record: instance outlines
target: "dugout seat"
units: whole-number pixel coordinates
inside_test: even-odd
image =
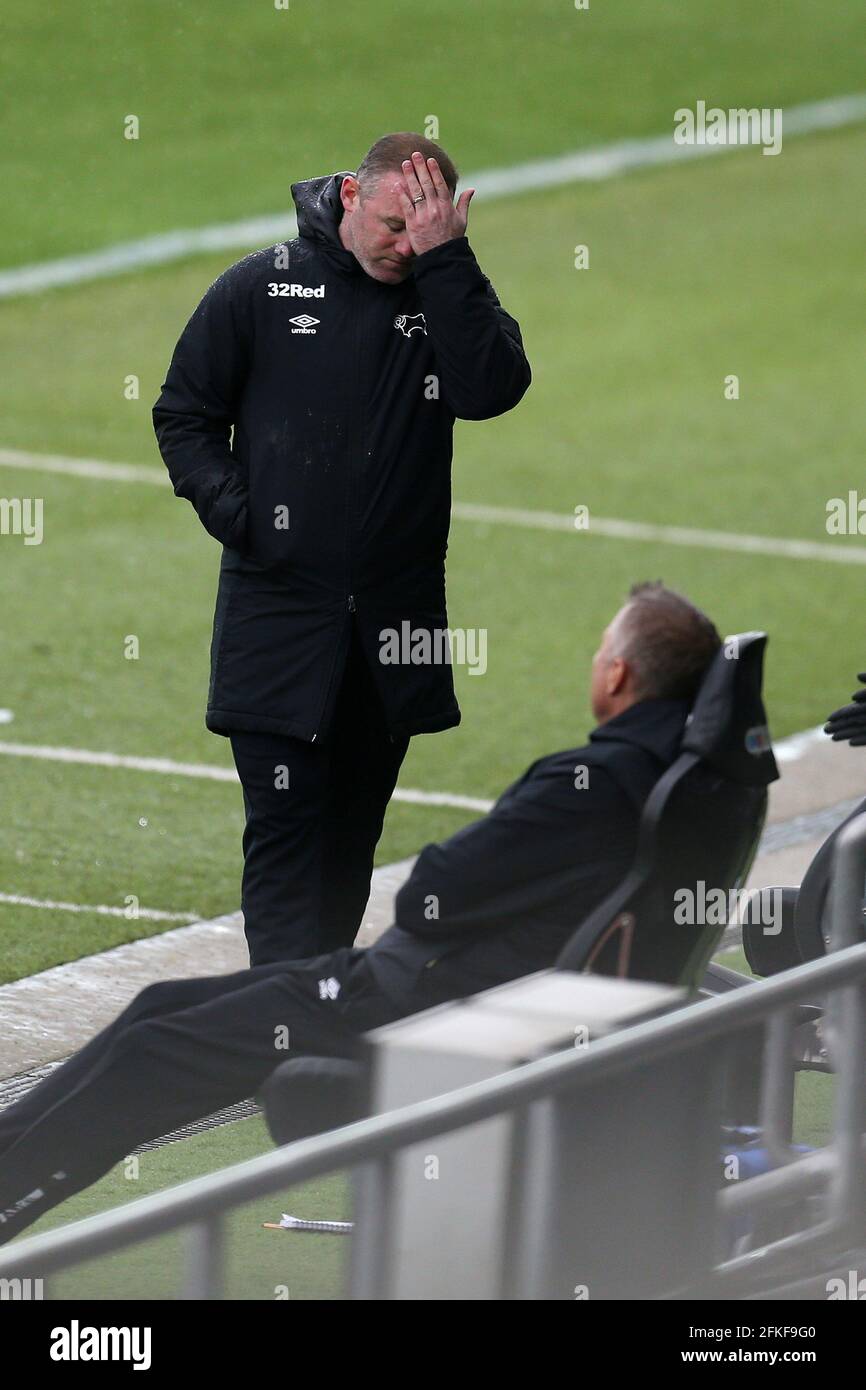
[[[722,919],[681,923],[674,913],[684,914],[682,890],[693,893],[696,905],[710,889],[721,890],[727,904],[732,890],[739,892],[748,874],[765,820],[768,784],[779,777],[770,742],[761,692],[766,633],[753,632],[726,639],[704,678],[686,726],[679,755],[652,790],[642,813],[635,863],[623,882],[579,926],[555,963],[559,970],[588,971],[675,985],[696,991],[724,932],[728,913],[696,914]]]

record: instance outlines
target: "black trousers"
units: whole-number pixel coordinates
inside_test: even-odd
[[[234,732],[229,738],[243,790],[246,815],[242,904],[251,966],[298,959],[353,945],[368,899],[375,848],[381,834],[385,811],[408,747],[408,738],[390,738],[379,696],[354,632],[332,719],[325,740],[311,744],[290,737],[261,733]]]
[[[13,1238],[50,1208],[99,1178],[140,1144],[253,1095],[278,1065],[296,1055],[359,1056],[361,1033],[400,1017],[400,1010],[382,996],[371,977],[363,949],[343,949],[312,960],[247,970],[227,976],[163,982],[144,988],[116,1020],[0,1116],[0,1244]]]

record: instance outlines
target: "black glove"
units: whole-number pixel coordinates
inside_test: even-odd
[[[866,746],[866,688],[853,693],[852,702],[833,712],[824,726],[824,732],[830,735],[834,741],[849,741],[852,746]],[[858,673],[857,680],[866,685],[866,672]]]

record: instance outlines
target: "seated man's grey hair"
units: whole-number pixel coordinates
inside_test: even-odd
[[[657,581],[638,583],[631,588],[628,601],[616,619],[612,636],[613,654],[624,659],[633,670],[638,699],[694,699],[703,677],[721,645],[721,639],[712,621],[685,597]]]

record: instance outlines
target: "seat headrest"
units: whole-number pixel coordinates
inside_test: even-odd
[[[773,753],[762,696],[763,657],[768,639],[764,632],[751,632],[726,638],[703,679],[685,728],[680,751],[693,753],[731,781],[752,786],[764,786],[780,777]]]

